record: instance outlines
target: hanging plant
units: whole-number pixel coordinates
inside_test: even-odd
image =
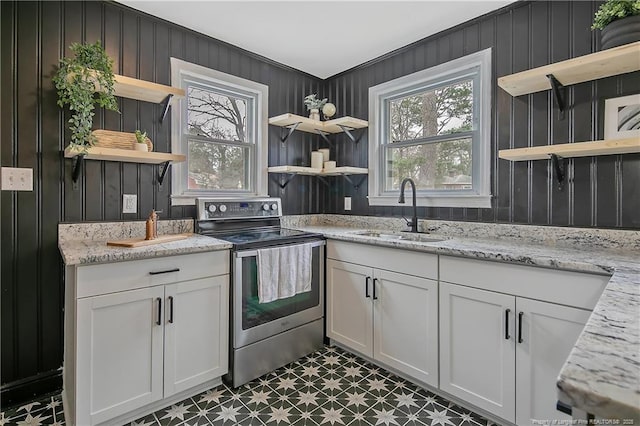
[[[82,152],[86,152],[86,148],[93,145],[95,138],[91,132],[93,121],[95,105],[119,112],[117,102],[114,95],[115,76],[112,69],[113,61],[106,53],[98,40],[95,44],[85,44],[73,43],[70,48],[74,56],[63,58],[60,62],[59,69],[53,79],[59,96],[58,103],[60,107],[68,105],[72,115],[69,121],[71,136],[70,146]]]

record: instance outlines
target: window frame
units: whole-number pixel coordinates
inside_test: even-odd
[[[171,205],[194,205],[197,197],[223,198],[234,197],[253,198],[268,196],[267,156],[268,152],[268,86],[256,82],[171,57],[171,86],[182,88],[186,92],[189,85],[206,89],[209,88],[218,93],[225,93],[247,100],[247,135],[253,134],[254,142],[251,144],[220,141],[220,143],[234,146],[247,147],[254,152],[245,163],[249,175],[248,188],[244,190],[193,190],[188,188],[188,165],[189,157],[188,140],[211,142],[208,138],[191,135],[186,131],[188,117],[187,112],[187,95],[172,104],[171,131],[171,141],[172,153],[186,155],[187,161],[179,163],[173,163],[171,169],[172,176]],[[254,110],[253,116],[248,111]]]
[[[428,137],[433,143],[472,137],[472,190],[418,190],[416,200],[417,206],[444,207],[491,207],[490,179],[491,125],[491,96],[492,88],[491,49],[489,48],[439,65],[392,80],[369,88],[369,194],[368,199],[370,205],[392,206],[398,205],[399,190],[386,190],[385,162],[387,148],[394,145],[388,143],[390,121],[388,104],[392,101],[469,79],[473,80],[473,116],[474,130],[466,132],[461,132],[456,139],[449,134]]]

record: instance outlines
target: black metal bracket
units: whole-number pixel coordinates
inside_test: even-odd
[[[278,173],[281,174],[286,174],[287,178],[283,180],[284,179],[273,179],[278,185],[281,189],[285,189],[285,188],[289,183],[289,182],[293,180],[297,175],[296,173]]]
[[[565,116],[565,111],[566,107],[565,102],[565,87],[557,80],[553,74],[549,74],[545,76],[548,78],[551,85],[554,96],[555,101],[559,111],[558,114],[558,119],[563,120]]]
[[[333,144],[329,138],[327,137],[330,133],[317,129],[315,129],[318,134],[332,147],[333,147]]]
[[[562,190],[565,178],[564,163],[561,166],[560,161],[561,158],[555,154],[551,154],[551,158],[554,169],[555,176],[558,183],[558,190]]]
[[[352,132],[357,129],[350,127],[338,124],[337,124],[342,130],[349,138],[350,140],[356,144],[359,142],[362,137],[364,133],[364,132],[363,128],[357,138],[354,136]]]
[[[170,107],[171,101],[171,100],[173,96],[174,95],[170,94],[165,97],[161,104],[163,108],[162,109],[162,113],[160,118],[160,122],[161,124],[164,120],[167,114]]]
[[[171,162],[170,161],[166,161],[161,164],[160,167],[158,174],[158,181],[159,185],[162,185],[166,174],[171,164]]]
[[[317,178],[326,186],[330,186],[329,182],[322,176],[319,176],[318,174]]]
[[[343,175],[346,180],[353,185],[354,189],[357,190],[358,190],[367,177],[367,175],[363,175],[356,184],[353,179],[352,179],[347,175]]]
[[[83,164],[85,154],[80,154],[72,158],[72,175],[73,189],[76,190],[78,189],[78,181],[80,173],[82,169],[82,162]]]
[[[284,145],[284,143],[294,132],[301,123],[302,122],[298,122],[291,125],[283,127],[281,130],[281,141]],[[285,134],[284,129],[288,129],[288,133],[287,131]]]

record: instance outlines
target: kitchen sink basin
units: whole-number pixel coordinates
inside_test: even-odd
[[[369,230],[367,231],[360,231],[354,232],[355,235],[359,235],[368,237],[384,239],[385,240],[398,240],[411,241],[431,243],[432,242],[439,242],[448,239],[444,237],[439,237],[431,236],[427,234],[404,232],[393,232],[377,231]]]

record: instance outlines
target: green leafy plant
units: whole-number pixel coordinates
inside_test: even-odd
[[[640,14],[640,0],[609,0],[603,3],[595,14],[593,23],[592,30],[598,29],[602,30],[610,23],[616,20],[631,16]]]
[[[114,94],[115,77],[112,69],[113,61],[106,53],[99,40],[93,44],[85,44],[73,43],[70,47],[74,57],[66,57],[62,59],[57,73],[53,78],[58,94],[58,105],[62,107],[68,105],[72,115],[69,121],[71,136],[70,146],[86,153],[86,147],[93,145],[95,138],[91,132],[94,114],[95,104],[113,111],[118,111],[118,106]]]
[[[317,94],[312,94],[307,96],[306,96],[303,101],[307,108],[307,110],[318,109],[322,108],[327,102],[328,100],[327,98],[321,99],[323,100],[317,99]]]
[[[146,131],[143,133],[139,131],[141,130],[136,130],[134,134],[135,134],[135,136],[137,143],[143,144],[147,144],[146,143],[147,132]]]

